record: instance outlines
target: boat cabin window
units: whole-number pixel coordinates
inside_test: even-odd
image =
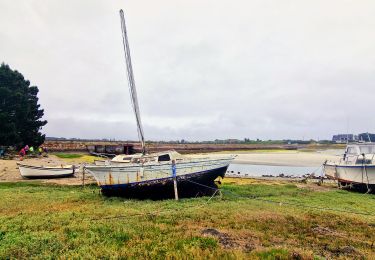
[[[158,162],[166,161],[170,161],[170,157],[169,154],[166,154],[158,156]]]
[[[356,164],[371,164],[372,162],[372,160],[368,159],[359,158],[356,160]]]
[[[360,152],[366,154],[375,154],[375,146],[373,145],[367,145],[365,146],[360,146]]]
[[[349,154],[357,154],[357,152],[355,148],[356,147],[348,147],[347,152]]]

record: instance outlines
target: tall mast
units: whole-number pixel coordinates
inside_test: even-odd
[[[123,43],[124,47],[125,58],[127,70],[128,83],[132,104],[136,119],[138,135],[138,137],[141,143],[142,147],[142,154],[146,154],[144,135],[141,120],[138,102],[136,88],[135,83],[132,66],[131,60],[130,51],[128,40],[124,14],[123,10],[121,8],[120,13],[121,23]]]

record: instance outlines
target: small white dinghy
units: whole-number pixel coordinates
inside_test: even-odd
[[[28,165],[17,163],[20,173],[22,177],[31,179],[32,178],[38,179],[43,178],[61,178],[68,177],[72,176],[75,172],[75,168],[74,165],[66,165],[47,167],[43,167]]]

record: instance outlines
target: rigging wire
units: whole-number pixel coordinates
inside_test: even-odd
[[[121,8],[120,13],[120,14],[122,33],[124,52],[125,59],[127,71],[128,82],[131,99],[132,105],[136,119],[137,126],[138,138],[140,139],[142,147],[142,154],[146,153],[144,134],[142,126],[139,107],[136,88],[135,83],[132,65],[130,53],[130,49],[128,41],[127,33],[124,14],[123,10]]]

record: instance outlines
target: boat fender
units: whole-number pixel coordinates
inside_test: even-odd
[[[142,166],[140,169],[140,177],[143,178],[144,176],[144,169]]]

